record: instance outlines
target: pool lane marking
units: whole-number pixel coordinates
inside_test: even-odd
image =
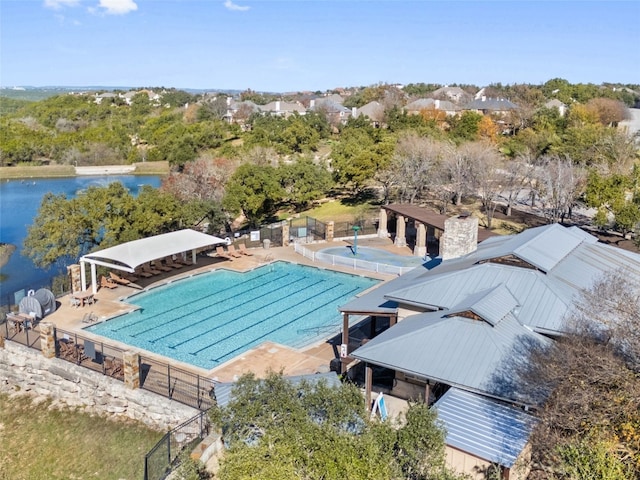
[[[352,296],[354,292],[360,291],[358,287],[355,287],[346,292],[341,291],[326,300],[322,303],[318,304],[316,303],[310,304],[310,309],[304,309],[295,317],[291,321],[283,323],[279,322],[277,328],[261,334],[259,341],[265,341],[264,336],[268,335],[297,321],[304,317],[312,314],[320,308],[322,308],[341,298],[348,298]],[[198,354],[207,349],[225,342],[232,338],[284,314],[289,314],[291,309],[308,302],[308,299],[301,299],[298,303],[288,306],[284,309],[279,310],[264,318],[247,326],[241,330],[234,331],[232,334],[226,336],[218,342],[210,344],[194,352],[188,352],[193,355]],[[316,297],[320,297],[324,296],[337,288],[345,286],[342,284],[332,286],[317,294]],[[252,344],[255,339],[244,345]],[[218,358],[222,358],[228,355],[228,353]]]
[[[228,321],[222,324],[219,324],[205,331],[199,333],[181,342],[169,346],[169,348],[174,348],[179,347],[196,339],[201,337],[203,335],[209,334],[221,328],[225,328],[234,323],[242,320],[247,316],[260,311],[270,306],[281,302],[283,298],[289,296],[289,294],[284,293],[268,303],[261,303],[255,308],[246,312],[243,312],[243,316]],[[297,293],[304,291],[326,281],[327,280],[322,279],[305,286],[300,290],[297,291]],[[297,282],[292,282],[292,284],[305,280],[305,277],[300,277]],[[284,286],[278,286],[278,290],[288,286],[288,284]],[[232,311],[235,306],[231,306],[227,311]],[[273,292],[277,292],[277,290],[273,290]],[[248,303],[252,303],[253,301],[247,302]]]
[[[272,334],[277,331],[290,325],[311,314],[319,308],[326,306],[340,298],[345,296],[345,294],[340,295],[335,297],[319,306],[314,307],[313,309],[308,311],[302,315],[297,316],[290,321],[286,323],[280,325],[276,328],[263,334],[260,339],[255,339],[235,349],[230,351],[219,357],[215,359],[209,359],[218,365],[223,358],[232,356],[238,351],[246,348],[257,342],[264,342],[264,337]],[[358,288],[353,288],[347,295],[351,295],[359,290]],[[212,344],[207,347],[199,351],[204,350],[212,346]],[[193,356],[195,354],[190,352]],[[257,323],[252,326],[258,325]],[[200,352],[198,351],[196,354]]]
[[[187,306],[197,304],[204,301],[210,301],[212,296],[218,296],[240,288],[244,286],[248,283],[270,275],[272,272],[267,272],[265,274],[255,277],[244,283],[235,283],[229,287],[217,290],[213,293],[208,293],[204,296],[187,302],[180,303],[169,309],[153,315],[149,315],[136,321],[135,321],[114,329],[111,331],[117,331],[133,327],[141,323],[147,323],[151,320],[157,317],[168,314],[177,310],[185,308]],[[154,324],[154,326],[147,330],[142,331],[130,336],[135,336],[149,331],[159,326],[163,326],[175,320],[175,316],[166,322],[158,324]],[[216,303],[227,301],[230,297],[224,297]],[[284,277],[292,274],[288,273],[283,276]]]

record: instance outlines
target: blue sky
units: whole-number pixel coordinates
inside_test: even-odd
[[[640,1],[502,1],[482,2],[369,0],[4,0],[0,1],[0,86],[153,86],[270,91],[318,90],[383,83],[463,83],[481,86],[496,82],[540,84],[556,76],[574,83],[640,83]]]

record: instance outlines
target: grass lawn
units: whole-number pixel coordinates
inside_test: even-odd
[[[0,480],[28,480],[37,479],[56,480],[91,479],[110,480],[140,480],[143,476],[144,456],[164,434],[136,423],[115,421],[105,418],[92,416],[67,410],[48,409],[49,402],[35,404],[28,397],[12,398],[0,393]]]
[[[368,203],[364,203],[356,205],[352,205],[336,199],[328,201],[316,207],[301,213],[302,215],[311,217],[323,222],[329,221],[340,222],[352,221],[360,217],[365,218],[370,218],[377,215],[380,207]]]

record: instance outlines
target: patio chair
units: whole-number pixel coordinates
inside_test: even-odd
[[[127,286],[133,283],[129,280],[119,276],[113,272],[109,272],[110,278],[116,283],[121,285],[125,285]]]
[[[242,243],[240,244],[239,245],[239,249],[238,251],[242,254],[248,256],[253,256],[253,253],[252,253],[247,249],[246,244]]]
[[[162,264],[163,263],[159,261],[155,261],[152,267],[153,268],[157,270],[159,270],[163,272],[169,272],[173,270],[173,269]]]
[[[71,294],[69,298],[70,306],[75,307],[79,307],[81,306],[81,302],[80,299],[77,298],[72,295]]]
[[[112,289],[117,288],[118,285],[113,280],[108,278],[104,276],[101,276],[100,281],[100,286],[101,288],[105,288]]]
[[[142,271],[152,276],[154,275],[158,275],[162,273],[161,271],[155,268],[151,267],[151,265],[146,263],[141,266]]]
[[[228,253],[232,256],[236,258],[239,258],[243,256],[241,253],[236,250],[233,244],[230,244],[227,248]]]
[[[98,317],[92,312],[88,312],[90,313],[87,313],[83,316],[82,323],[93,323],[97,321],[98,319]]]
[[[138,276],[145,278],[149,278],[153,276],[154,275],[150,272],[144,270],[143,268],[139,267],[135,269],[135,274]]]
[[[189,266],[193,265],[193,263],[185,257],[179,256],[178,255],[175,261],[175,262],[180,264],[184,266]]]
[[[231,261],[233,261],[233,257],[228,253],[226,252],[222,246],[218,246],[217,248],[216,246],[216,256],[219,257],[227,259]]]
[[[168,256],[169,257],[165,257],[164,262],[167,267],[170,267],[174,269],[180,269],[184,266],[183,265],[174,261],[172,257]]]

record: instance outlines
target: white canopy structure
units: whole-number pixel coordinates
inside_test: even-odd
[[[96,265],[98,265],[133,273],[138,266],[153,260],[161,259],[170,255],[181,254],[191,250],[193,263],[196,263],[196,249],[226,243],[225,239],[188,229],[178,231],[172,232],[129,242],[85,255],[80,258],[82,286],[86,290],[86,263],[91,264],[92,287],[94,294],[97,293]]]

